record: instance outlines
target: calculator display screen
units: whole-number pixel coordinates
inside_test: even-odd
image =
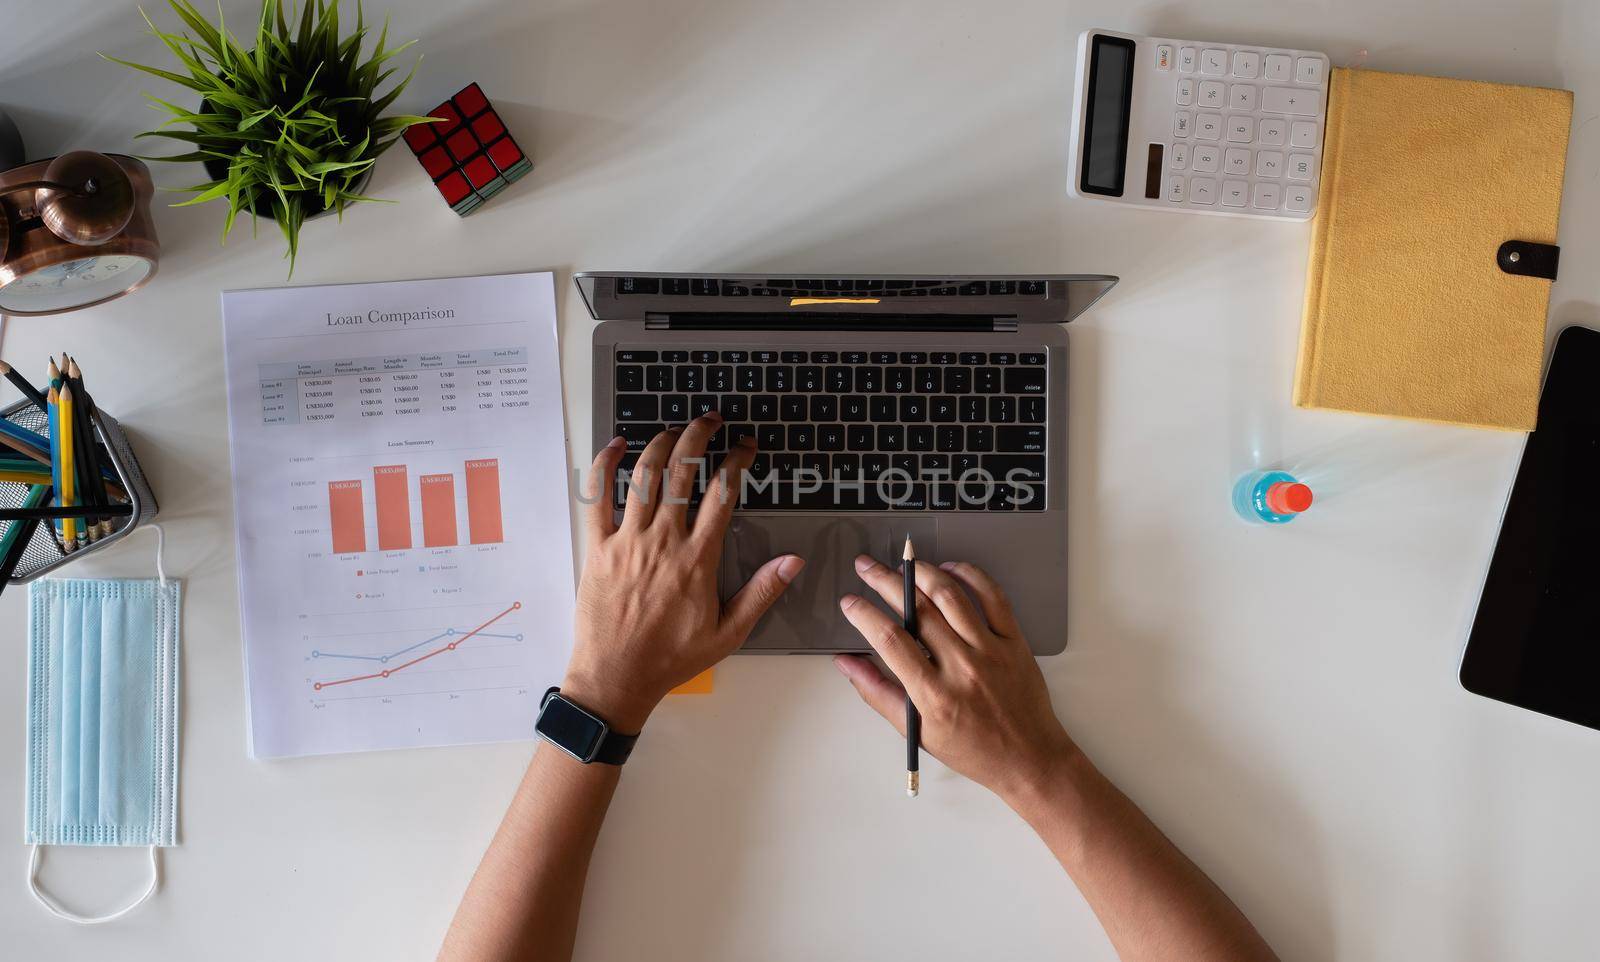
[[[1096,34],[1092,39],[1080,188],[1083,192],[1122,196],[1125,176],[1135,44],[1130,40]]]

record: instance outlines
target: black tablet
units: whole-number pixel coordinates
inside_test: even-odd
[[[1470,692],[1594,728],[1600,728],[1600,333],[1571,326],[1560,333],[1541,398],[1537,427],[1527,440],[1460,669],[1460,682]]]

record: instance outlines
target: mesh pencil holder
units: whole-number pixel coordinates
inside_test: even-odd
[[[110,465],[127,496],[131,513],[111,518],[112,532],[66,553],[59,541],[54,524],[46,522],[37,526],[9,582],[15,584],[30,581],[72,561],[109,546],[127,535],[140,525],[153,520],[158,512],[157,502],[126,437],[117,421],[97,409],[93,415],[95,434],[110,455]],[[0,415],[17,425],[40,434],[48,434],[47,415],[30,401],[24,399],[0,411]],[[0,507],[19,508],[24,505],[30,485],[3,481],[0,485]]]

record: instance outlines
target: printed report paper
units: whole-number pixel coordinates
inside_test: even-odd
[[[236,531],[251,754],[271,757],[530,738],[542,693],[558,681],[569,654],[574,594],[567,471],[552,274],[530,274],[224,292],[223,306]]]

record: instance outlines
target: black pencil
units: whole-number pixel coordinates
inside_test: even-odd
[[[80,474],[85,483],[101,478],[101,464],[98,456],[99,448],[93,425],[93,401],[84,387],[81,370],[75,359],[70,359],[66,375],[67,383],[72,387],[74,400],[74,439]],[[107,501],[103,484],[79,483],[89,505],[105,505]],[[88,516],[85,533],[89,540],[96,540],[104,533],[101,526],[105,515]]]
[[[908,693],[905,704],[906,714],[906,749],[907,793],[909,797],[915,797],[919,794],[920,782],[919,768],[921,716]],[[914,639],[918,638],[916,607],[915,557],[911,537],[907,534],[903,554],[903,625],[908,634]]]
[[[40,391],[10,365],[0,360],[0,373],[16,387],[26,398],[34,403],[42,411],[47,411],[47,398]]]
[[[92,515],[127,516],[132,514],[132,504],[115,504],[99,505],[78,504],[63,506],[59,505],[32,507],[0,508],[0,521],[37,520],[41,519],[86,518]]]
[[[0,591],[3,591],[15,572],[39,524],[39,520],[30,520],[14,522],[23,525],[17,537],[13,542],[4,559],[0,561]]]

